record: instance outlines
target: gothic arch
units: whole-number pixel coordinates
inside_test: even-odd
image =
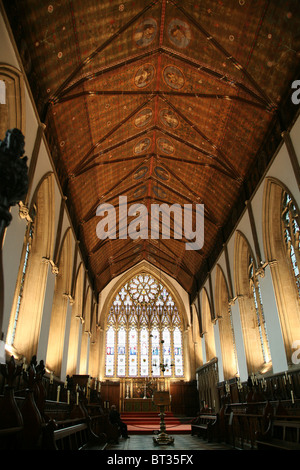
[[[65,332],[67,311],[67,307],[70,296],[72,264],[72,247],[71,230],[69,227],[65,232],[60,249],[58,263],[58,271],[56,278],[50,324],[48,343],[46,362],[46,365],[49,370],[53,371],[56,376],[60,376],[64,345]]]
[[[237,365],[235,343],[234,333],[231,315],[231,307],[229,301],[229,291],[224,273],[220,265],[217,265],[216,270],[215,295],[215,306],[219,325],[219,329],[221,349],[223,367],[224,379],[227,380],[236,376],[238,370]]]
[[[266,362],[263,348],[267,348],[267,345],[261,341],[257,312],[251,285],[249,274],[250,260],[253,260],[254,266],[254,271],[256,271],[256,267],[252,251],[248,241],[242,232],[236,230],[234,260],[234,271],[235,291],[237,294],[240,311],[243,336],[248,374],[256,373],[265,368]],[[261,328],[263,328],[263,322],[261,321]]]
[[[287,360],[290,365],[293,351],[292,346],[294,342],[300,338],[300,303],[299,292],[297,288],[290,258],[289,257],[287,246],[284,239],[284,234],[282,216],[284,195],[289,195],[296,209],[299,218],[299,209],[295,199],[287,187],[280,181],[274,178],[267,178],[265,183],[263,205],[263,237],[266,259],[269,263],[275,294]]]
[[[122,275],[118,281],[111,290],[107,296],[101,309],[99,319],[99,325],[103,330],[105,326],[106,317],[109,307],[120,288],[124,284],[132,277],[139,273],[143,272],[147,272],[152,275],[164,285],[165,285],[175,301],[182,316],[183,324],[183,328],[186,329],[190,325],[190,321],[182,298],[174,286],[169,280],[165,274],[155,267],[146,261],[142,261],[142,262],[132,268]]]
[[[202,290],[201,313],[203,329],[203,333],[205,342],[206,358],[206,363],[216,357],[216,353],[214,333],[214,328],[212,320],[211,309],[210,299],[206,289],[204,287]]]
[[[185,374],[184,356],[183,351],[185,345],[182,315],[177,302],[179,296],[169,282],[164,282],[165,277],[159,272],[154,274],[147,264],[141,264],[121,277],[108,296],[102,310],[102,316],[105,311],[103,343],[103,351],[106,358],[104,375],[113,379],[124,377],[146,377],[151,376],[159,378],[163,376],[171,378],[184,378],[189,372],[189,365]],[[151,293],[148,298],[146,292],[144,301],[136,301],[131,286],[132,281],[138,288],[142,285],[144,290],[155,288],[156,292],[151,301]],[[162,290],[158,289],[161,284],[163,286]]]
[[[29,360],[37,352],[43,309],[48,270],[47,263],[50,259],[54,244],[54,177],[53,173],[47,173],[40,181],[37,186],[33,195],[29,212],[31,220],[27,225],[14,298],[11,314],[7,337],[7,343],[11,345],[17,354],[22,354]]]
[[[25,95],[24,88],[24,81],[22,73],[19,70],[12,66],[7,64],[0,64],[0,81],[4,83],[3,98],[3,102],[1,102],[0,111],[0,138],[2,141],[8,129],[17,128],[25,135],[25,104],[24,99]]]

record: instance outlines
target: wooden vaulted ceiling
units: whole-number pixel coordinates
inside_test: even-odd
[[[234,0],[213,1],[145,0],[48,0],[7,0],[4,5],[28,78],[41,120],[46,124],[46,136],[74,225],[96,292],[100,291],[112,278],[145,259],[173,277],[191,294],[195,286],[195,279],[207,271],[208,261],[238,201],[245,197],[245,182],[258,157],[258,153],[278,118],[281,108],[299,68],[299,41],[300,11],[298,1]],[[185,204],[203,203],[205,208],[205,239],[203,248],[198,251],[186,251],[184,239],[99,240],[96,234],[97,206],[104,202],[118,207],[118,196],[127,196],[128,205],[139,202],[149,207],[152,203]]]

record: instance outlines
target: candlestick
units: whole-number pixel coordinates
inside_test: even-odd
[[[57,402],[59,402],[60,392],[60,386],[58,386],[57,389]]]

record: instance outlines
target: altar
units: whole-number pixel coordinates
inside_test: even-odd
[[[155,393],[159,390],[165,390],[169,388],[169,382],[167,379],[139,378],[125,378],[120,380],[120,409],[124,412],[155,412],[159,411],[158,406],[154,404],[153,398]],[[167,412],[170,410],[170,406],[166,407]]]
[[[156,412],[158,411],[158,407],[153,402],[152,398],[125,398],[123,401],[123,407],[125,412]]]

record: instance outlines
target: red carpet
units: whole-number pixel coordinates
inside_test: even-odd
[[[160,417],[158,412],[123,412],[121,415],[122,421],[126,423],[129,434],[151,434],[155,431],[160,431]],[[178,417],[174,416],[172,412],[166,412],[164,418],[166,429],[167,434],[186,434],[191,432],[190,418]]]

